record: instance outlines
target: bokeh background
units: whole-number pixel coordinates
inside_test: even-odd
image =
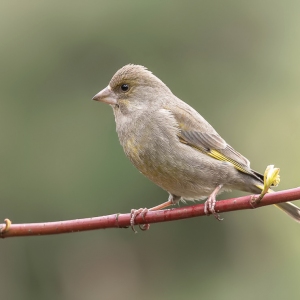
[[[125,157],[117,138],[112,110],[109,106],[91,101],[93,95],[106,86],[116,70],[128,63],[143,64],[166,83],[177,96],[190,104],[203,115],[230,144],[250,159],[254,169],[263,172],[266,166],[272,163],[281,168],[281,189],[299,186],[300,70],[299,1],[108,1],[2,1],[0,5],[0,139],[0,221],[7,217],[15,223],[53,221],[88,217],[129,211],[133,208],[154,206],[166,200],[167,194],[142,176]],[[223,214],[224,222],[218,222],[212,217],[206,217],[153,225],[149,231],[135,234],[129,229],[115,229],[42,237],[13,238],[0,241],[1,270],[0,275],[0,287],[1,299],[169,299],[299,299],[299,274],[300,226],[272,206],[252,211],[242,211]],[[238,192],[223,194],[221,198],[242,195]]]

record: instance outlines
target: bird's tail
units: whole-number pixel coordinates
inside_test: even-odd
[[[282,202],[284,203],[275,204],[276,208],[277,207],[286,213],[295,220],[295,221],[300,222],[300,208],[293,204],[294,203],[288,202]]]

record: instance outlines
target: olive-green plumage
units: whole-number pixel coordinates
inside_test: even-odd
[[[222,185],[221,191],[234,189],[254,193],[260,193],[263,182],[263,176],[250,168],[250,162],[243,156],[231,147],[199,113],[187,104],[175,96],[166,85],[143,66],[129,64],[118,70],[109,83],[108,87],[98,93],[93,99],[110,104],[114,112],[118,136],[125,153],[138,170],[160,187],[169,192],[170,196],[174,203],[181,199],[190,200],[207,198],[217,187]],[[299,222],[300,219],[299,208],[290,203],[278,206]]]

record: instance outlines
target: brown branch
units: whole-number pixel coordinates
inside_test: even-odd
[[[21,236],[45,235],[67,233],[98,229],[115,228],[122,228],[130,226],[130,214],[114,214],[105,216],[81,219],[64,221],[41,223],[11,224],[8,219],[5,220],[5,224],[0,224],[0,236],[1,238]],[[136,224],[153,223],[164,222],[201,216],[205,216],[203,203],[195,205],[157,211],[149,211],[146,215],[144,221],[141,216],[137,216],[136,220]],[[215,210],[219,213],[221,213],[238,210],[251,209],[255,208],[252,203],[253,195],[243,196],[243,197],[221,200],[216,203]],[[300,199],[300,187],[291,189],[265,195],[261,202],[255,207],[260,207],[278,203],[296,200]]]

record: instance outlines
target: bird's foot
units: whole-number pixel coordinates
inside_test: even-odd
[[[142,217],[145,222],[145,217],[148,211],[154,211],[161,210],[165,208],[175,204],[178,203],[181,198],[180,196],[177,196],[170,194],[168,201],[165,202],[149,209],[146,208],[134,209],[131,210],[131,215],[130,224],[132,229],[136,234],[137,232],[134,227],[135,223],[135,219],[140,213]],[[140,229],[144,231],[148,230],[150,228],[150,224],[142,224],[144,225],[139,225]]]
[[[209,216],[211,214],[213,214],[216,219],[220,221],[223,220],[220,216],[215,210],[215,207],[216,201],[215,197],[209,196],[209,198],[205,201],[204,206],[204,210],[205,214]]]
[[[134,232],[134,233],[138,233],[137,232],[134,227],[135,223],[135,220],[138,215],[141,215],[144,221],[145,219],[145,215],[147,214],[148,210],[147,208],[142,208],[138,209],[132,209],[131,212],[131,216],[130,223],[131,227]],[[140,229],[144,231],[148,230],[150,228],[150,224],[145,224],[141,225],[139,224]]]
[[[222,187],[222,185],[219,185],[212,193],[205,202],[204,205],[204,213],[207,215],[213,214],[216,219],[220,221],[224,220],[220,216],[215,210],[216,200],[216,196]]]

